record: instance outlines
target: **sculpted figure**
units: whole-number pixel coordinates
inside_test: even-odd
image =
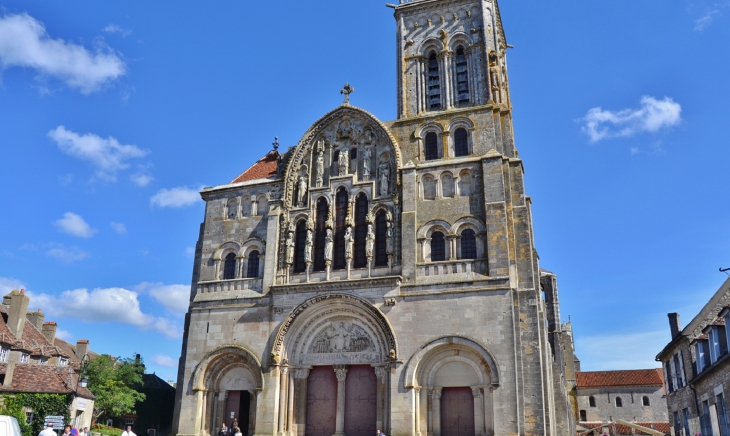
[[[286,243],[286,263],[289,265],[293,264],[294,258],[294,251],[295,246],[294,239],[294,232],[290,231],[287,238]]]
[[[373,257],[373,251],[375,239],[375,235],[373,229],[373,225],[368,223],[368,227],[366,237],[366,257],[369,258]]]
[[[345,246],[345,259],[352,259],[353,255],[353,249],[354,239],[351,227],[347,227],[346,232],[344,236]]]
[[[345,327],[344,322],[340,322],[338,327],[332,326],[331,325],[332,331],[328,332],[327,336],[330,340],[330,345],[331,351],[348,351],[350,347],[351,332]]]
[[[340,126],[337,131],[337,139],[343,139],[350,138],[352,133],[352,128],[349,120],[344,120]]]
[[[339,151],[338,162],[338,175],[341,176],[347,175],[349,171],[349,160],[350,162],[349,153],[349,147],[344,147]]]
[[[307,188],[307,180],[305,175],[300,175],[298,182],[298,199],[297,203],[298,207],[304,207],[305,203]]]
[[[313,241],[312,230],[307,230],[306,234],[305,249],[305,262],[307,263],[312,263]]]
[[[362,177],[363,175],[363,180],[369,180],[371,170],[370,165],[371,167],[371,157],[372,155],[370,150],[366,148],[363,153],[363,170]]]
[[[389,184],[390,170],[388,162],[383,161],[379,164],[378,169],[378,176],[380,184],[379,191],[379,196],[387,196],[389,192]]]
[[[327,227],[326,231],[324,256],[325,260],[331,262],[333,259],[333,233],[331,229]]]
[[[394,237],[393,230],[391,222],[387,222],[386,239],[386,253],[389,254],[393,254],[394,250],[393,251],[394,241]]]
[[[316,187],[323,187],[324,163],[324,156],[321,148],[317,156],[316,163]]]

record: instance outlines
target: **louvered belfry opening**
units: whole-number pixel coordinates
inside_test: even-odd
[[[429,56],[428,65],[428,108],[432,111],[441,109],[441,101],[440,80],[438,60],[435,53],[433,53]]]
[[[318,199],[316,209],[315,233],[314,248],[314,271],[324,271],[326,266],[324,253],[325,249],[326,227],[326,221],[329,210],[329,206],[325,198],[322,197]]]
[[[333,269],[342,269],[346,268],[345,249],[345,243],[344,239],[345,233],[345,218],[347,213],[348,197],[346,190],[341,189],[336,193],[335,206],[335,234],[333,260]]]
[[[457,104],[461,107],[469,105],[470,101],[468,79],[468,67],[466,58],[463,47],[458,47],[456,54],[456,60],[455,64],[457,87],[456,85],[457,97]]]

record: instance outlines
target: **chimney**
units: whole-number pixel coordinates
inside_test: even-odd
[[[79,339],[77,342],[75,350],[76,357],[81,360],[88,352],[88,347],[89,341],[85,339]]]
[[[669,313],[668,315],[670,328],[672,339],[672,340],[677,337],[680,333],[681,329],[680,328],[680,321],[679,314],[675,312],[676,313]]]
[[[57,322],[44,322],[42,328],[42,333],[46,338],[53,346],[54,343],[57,326]]]
[[[27,312],[26,315],[26,319],[33,324],[40,332],[42,329],[43,322],[44,318],[44,315],[40,308],[37,312]]]
[[[29,302],[29,297],[25,296],[23,288],[20,292],[13,290],[10,296],[10,303],[8,313],[7,325],[10,332],[14,335],[17,340],[22,340],[23,332],[26,320],[26,314]]]

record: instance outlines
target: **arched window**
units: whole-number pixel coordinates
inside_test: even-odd
[[[583,422],[587,421],[587,415],[585,410],[580,410],[580,421],[584,421]]]
[[[232,198],[228,200],[227,205],[227,218],[230,219],[234,219],[237,217],[238,209],[238,203],[236,199]]]
[[[592,407],[596,407],[596,401],[594,396],[590,396],[589,399],[589,406]]]
[[[435,132],[428,132],[425,137],[425,144],[424,151],[426,160],[434,160],[439,158],[437,136]]]
[[[454,183],[454,179],[450,173],[443,173],[441,177],[442,187],[442,194],[444,198],[454,197],[454,190],[455,192]]]
[[[268,204],[267,200],[265,196],[259,196],[257,202],[258,202],[257,211],[257,216],[266,216],[268,212]]]
[[[227,280],[236,278],[236,254],[231,252],[226,255],[224,263],[224,269],[223,280]]]
[[[622,398],[620,397],[616,397],[615,399],[615,403],[616,407],[622,407]]]
[[[250,252],[248,259],[247,276],[249,278],[255,278],[259,277],[259,251],[254,250]]]
[[[345,189],[341,189],[337,191],[335,202],[335,235],[333,259],[333,269],[343,269],[346,267],[345,252],[345,244],[344,240],[345,232],[345,218],[347,213],[348,199],[348,195]]]
[[[367,229],[366,217],[368,210],[368,202],[367,197],[363,194],[359,194],[356,199],[355,204],[354,251],[353,256],[354,268],[363,268],[367,266],[366,249],[365,245],[366,241]]]
[[[243,217],[245,217],[250,216],[251,212],[251,202],[250,198],[246,197],[247,198],[242,199],[242,210],[241,212]]]
[[[325,198],[320,197],[316,204],[315,238],[314,241],[314,271],[321,271],[325,270],[326,266],[324,252],[325,248],[326,228],[326,221],[329,210],[329,206]]]
[[[642,398],[642,402],[643,406],[650,406],[650,401],[648,396],[643,396]]]
[[[295,235],[295,245],[294,268],[294,273],[304,272],[306,268],[305,259],[306,231],[307,233],[305,220],[302,219],[297,223]]]
[[[423,189],[423,196],[425,200],[434,200],[436,197],[436,185],[433,176],[429,175],[425,175],[422,179]]]
[[[474,230],[470,229],[465,229],[461,234],[461,259],[477,259],[476,241],[475,234]]]
[[[428,100],[427,98],[428,106],[428,110],[433,111],[441,109],[440,79],[438,61],[435,53],[433,53],[429,56],[428,63],[428,68],[427,72],[428,78]]]
[[[443,232],[434,232],[431,236],[431,261],[442,261],[446,260],[445,244],[445,240]]]
[[[386,212],[382,209],[376,214],[375,225],[375,266],[387,266],[388,262],[387,249],[387,221]]]
[[[468,137],[467,130],[463,128],[458,128],[454,133],[454,151],[456,157],[469,156]]]
[[[467,61],[463,47],[459,47],[456,52],[455,65],[457,87],[456,85],[457,102],[458,106],[465,106],[470,103],[468,79],[468,70]]]
[[[471,195],[472,191],[472,179],[471,174],[467,171],[461,173],[459,182],[459,186],[460,196],[464,196],[467,197]]]

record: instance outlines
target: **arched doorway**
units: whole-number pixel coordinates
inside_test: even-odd
[[[351,436],[370,436],[378,429],[388,432],[389,426],[388,369],[396,358],[398,348],[392,328],[382,312],[365,299],[348,293],[325,293],[306,301],[292,311],[282,324],[272,347],[273,359],[279,363],[280,381],[278,432],[292,432],[299,435],[318,436],[346,435]]]

